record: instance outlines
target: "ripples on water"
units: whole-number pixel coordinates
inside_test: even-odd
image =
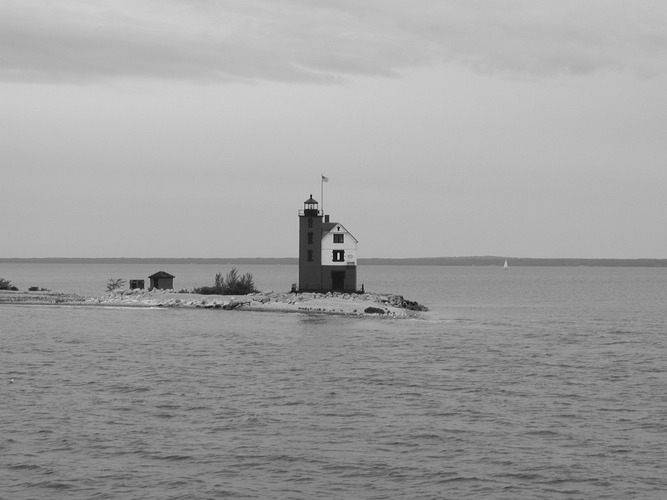
[[[667,459],[663,291],[635,283],[615,293],[588,280],[582,285],[548,287],[533,276],[520,286],[483,279],[475,294],[475,277],[452,276],[446,292],[428,292],[432,311],[428,320],[399,321],[247,312],[31,306],[0,306],[1,325],[0,490],[1,499],[208,498],[662,498],[667,485],[662,469]]]

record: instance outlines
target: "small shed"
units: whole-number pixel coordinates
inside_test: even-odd
[[[145,285],[145,280],[141,279],[131,279],[130,282],[130,289],[144,289]]]
[[[172,275],[163,271],[159,271],[149,277],[150,281],[150,288],[161,289],[173,289],[173,279],[176,277]]]

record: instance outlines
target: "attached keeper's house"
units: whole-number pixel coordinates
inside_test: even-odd
[[[341,224],[337,222],[330,222],[328,215],[324,215],[318,208],[318,203],[312,196],[304,202],[304,209],[299,211],[299,291],[340,291],[355,292],[357,284],[357,239]]]

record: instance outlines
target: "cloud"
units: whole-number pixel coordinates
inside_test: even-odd
[[[207,0],[52,0],[4,0],[0,6],[0,80],[43,83],[105,81],[129,78],[149,78],[207,82],[231,82],[236,81],[331,82],[356,76],[394,76],[407,69],[442,63],[462,65],[481,72],[542,76],[617,71],[642,76],[663,75],[667,70],[667,5],[661,0],[486,0]]]

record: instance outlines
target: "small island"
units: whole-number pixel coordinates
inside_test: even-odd
[[[329,292],[325,293],[311,292],[300,293],[267,291],[238,296],[185,293],[161,289],[144,290],[139,288],[130,290],[114,290],[97,297],[87,297],[79,294],[48,291],[30,291],[0,290],[0,304],[49,305],[64,305],[125,307],[194,308],[245,311],[294,312],[300,313],[407,318],[419,317],[420,313],[428,310],[425,306],[395,294]]]
[[[299,282],[293,284],[290,292],[256,291],[252,274],[241,274],[234,268],[225,276],[218,272],[213,285],[175,292],[174,287],[174,275],[161,270],[148,277],[150,284],[148,291],[144,289],[145,279],[130,279],[130,289],[124,289],[126,281],[120,278],[109,278],[106,295],[88,297],[73,293],[54,292],[33,286],[28,292],[20,292],[7,280],[0,278],[0,304],[51,304],[141,307],[193,308],[235,310],[292,312],[392,317],[414,317],[427,310],[425,306],[393,293],[366,293],[362,284],[361,290],[357,290],[357,256],[358,240],[339,222],[333,222],[319,208],[319,204],[311,195],[299,212]]]
[[[317,291],[299,292],[293,288],[290,292],[258,291],[255,287],[253,274],[239,274],[235,267],[224,276],[217,272],[212,286],[204,286],[188,290],[174,291],[173,286],[174,275],[160,271],[151,276],[151,288],[143,289],[144,280],[130,280],[130,289],[124,288],[127,282],[120,278],[110,278],[106,284],[107,292],[92,297],[82,294],[53,291],[35,286],[26,291],[21,291],[8,280],[0,277],[0,304],[91,306],[169,308],[192,308],[251,311],[292,312],[325,314],[390,317],[394,318],[417,317],[420,312],[428,311],[426,307],[396,294],[335,291]]]

